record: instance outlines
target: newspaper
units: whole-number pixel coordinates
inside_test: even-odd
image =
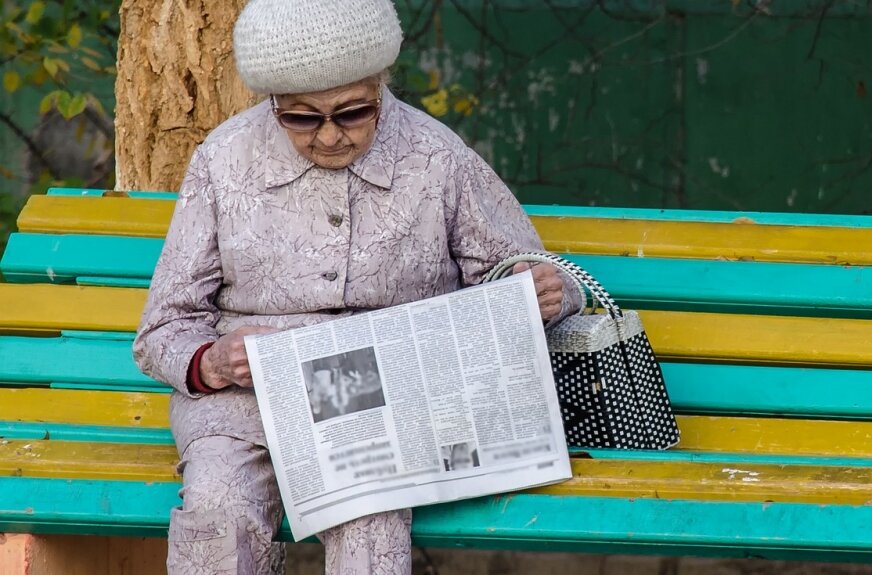
[[[257,399],[284,505],[296,540],[371,513],[480,496],[558,482],[572,477],[559,408],[532,276],[527,272],[499,281],[408,304],[360,314],[299,329],[245,338]]]

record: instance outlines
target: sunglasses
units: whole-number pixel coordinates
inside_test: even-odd
[[[278,107],[275,96],[271,96],[273,114],[281,126],[293,132],[314,132],[321,128],[325,122],[330,121],[341,129],[351,129],[360,127],[378,118],[381,102],[381,98],[341,108],[327,114],[312,111],[294,110],[286,110]]]

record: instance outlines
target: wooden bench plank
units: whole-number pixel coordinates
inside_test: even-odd
[[[119,385],[134,385],[160,387],[166,386],[142,374],[133,360],[130,340],[81,339],[69,337],[45,338],[0,336],[0,381],[23,382],[108,383]]]
[[[688,312],[668,312],[640,311],[643,323],[655,351],[661,358],[784,364],[855,367],[869,367],[869,351],[872,347],[872,320],[832,319],[821,321],[815,318],[784,316],[766,316]]]
[[[747,261],[813,263],[848,265],[872,265],[872,252],[865,246],[872,245],[872,229],[855,228],[782,226],[641,220],[552,218],[539,216],[531,218],[548,250],[554,252],[645,257],[661,257]]]
[[[151,444],[176,445],[169,428],[145,428],[117,427],[102,425],[88,425],[46,422],[42,421],[0,421],[0,438],[9,439],[43,440],[47,439],[65,441]],[[838,460],[831,463],[838,464]]]
[[[678,448],[683,451],[838,457],[872,458],[872,421],[846,421],[679,415],[682,438]],[[125,392],[0,388],[0,421],[15,422],[37,422],[75,425],[144,428],[168,428],[168,397],[164,394],[156,394]]]
[[[676,309],[807,315],[843,316],[872,318],[872,267],[852,267],[793,264],[578,255],[568,254],[569,259],[586,268],[600,280],[622,304],[628,307],[648,309]],[[140,283],[134,287],[146,287],[160,254],[162,243],[161,239],[114,236],[35,234],[12,234],[0,265],[0,269],[8,281],[19,282],[86,283],[116,284],[121,280],[128,288],[133,280]],[[771,285],[782,284],[784,289],[773,291]]]
[[[15,281],[19,278],[41,276],[54,283],[73,283],[78,276],[104,276],[146,279],[151,277],[164,242],[156,238],[137,238],[121,236],[98,236],[78,234],[65,235],[13,233],[10,237],[0,265],[0,270],[8,281]]]
[[[812,318],[658,311],[642,311],[645,326],[656,352],[662,359],[707,359],[715,361],[733,360],[753,362],[832,366],[852,366],[863,367],[868,365],[868,351],[872,345],[872,320],[832,319],[825,322]],[[28,285],[0,284],[0,329],[84,329],[118,331],[134,331],[137,327],[146,296],[146,290],[127,288],[87,287],[39,284]]]
[[[536,216],[610,218],[619,219],[643,219],[677,221],[691,221],[721,223],[751,223],[776,225],[872,227],[872,219],[867,216],[778,212],[746,212],[676,209],[653,209],[639,208],[539,205],[528,204],[523,206],[528,215]],[[155,191],[123,191],[75,188],[48,188],[46,195],[102,197],[106,195],[125,195],[130,198],[171,200],[175,201],[178,197],[177,192]]]
[[[17,222],[20,231],[35,233],[83,233],[103,235],[119,235],[143,237],[161,237],[165,235],[176,202],[155,201],[147,199],[88,197],[49,196],[33,195],[28,201],[20,213]]]
[[[840,370],[817,368],[771,368],[755,366],[663,362],[664,375],[674,407],[680,412],[795,414],[844,418],[872,418],[872,372],[864,370]],[[169,387],[141,374],[133,361],[130,340],[83,339],[81,332],[75,337],[45,338],[0,336],[0,382],[51,383],[55,387],[71,388],[74,383],[81,389],[121,389],[130,386],[141,386],[143,390],[169,391]],[[836,393],[819,394],[822,380]]]
[[[872,468],[773,465],[749,463],[734,467],[713,463],[644,461],[597,459],[573,459],[572,464],[573,478],[563,483],[534,489],[533,493],[574,497],[606,496],[611,497],[685,499],[720,501],[761,501],[853,505],[862,505],[872,500]],[[50,441],[7,441],[0,443],[0,475],[19,477],[105,480],[175,481],[180,478],[176,472],[177,454],[174,446]]]
[[[87,286],[88,287],[42,284],[0,284],[0,328],[13,329],[64,330],[66,329],[106,331],[136,331],[148,291],[140,289]]]
[[[24,389],[0,388],[0,421],[42,422],[75,425],[90,425],[123,426],[133,428],[168,428],[169,398],[166,394],[99,391],[88,391],[30,388]]]
[[[804,226],[780,226],[749,224],[616,219],[612,218],[577,218],[534,216],[532,220],[549,251],[587,254],[786,262],[867,265],[872,264],[872,252],[865,247],[872,244],[872,228]],[[32,196],[18,218],[19,231],[37,233],[86,233],[100,235],[122,235],[142,237],[163,237],[166,233],[174,203],[147,199],[46,196]]]
[[[150,445],[123,443],[100,443],[52,440],[44,441],[5,440],[0,442],[0,475],[19,477],[105,479],[139,481],[174,481],[179,479],[176,469],[178,455],[174,445]]]
[[[574,498],[524,493],[518,493],[417,508],[412,528],[413,544],[427,546],[558,551],[633,552],[808,559],[824,556],[833,560],[872,561],[872,506],[847,506],[800,504],[723,502],[597,497]],[[180,504],[178,483],[163,482],[60,480],[0,477],[0,490],[8,494],[4,511],[0,518],[0,529],[10,532],[99,534],[165,537],[171,508]],[[292,540],[285,521],[281,534],[283,539]]]
[[[177,200],[178,194],[174,192],[144,191],[129,191],[105,190],[78,188],[49,188],[46,192],[47,196],[99,197],[127,197],[137,199],[150,199],[169,200],[173,201]]]
[[[718,211],[681,209],[659,209],[612,207],[567,206],[557,205],[537,205],[527,204],[523,206],[528,216],[584,218],[595,218],[694,222],[806,226],[872,228],[872,217],[864,215],[769,212]]]

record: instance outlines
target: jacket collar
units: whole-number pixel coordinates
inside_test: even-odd
[[[389,189],[394,175],[399,127],[399,113],[397,100],[388,89],[384,87],[382,95],[382,104],[373,144],[367,152],[349,165],[349,169],[360,178],[381,188]],[[266,187],[271,188],[281,187],[299,178],[316,164],[298,154],[291,143],[286,133],[274,119],[269,102],[265,102],[263,112],[269,116],[266,121],[265,138],[266,159],[265,171]]]

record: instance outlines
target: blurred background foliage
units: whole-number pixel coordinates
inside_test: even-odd
[[[117,49],[119,0],[40,0],[20,2],[3,0],[0,15],[0,61],[2,65],[2,98],[0,105],[0,250],[20,208],[31,193],[43,193],[49,186],[106,187],[114,186],[114,142],[113,123],[115,63]]]
[[[404,25],[406,43],[394,71],[394,91],[452,127],[489,161],[524,203],[708,209],[872,213],[872,0],[395,0]],[[0,247],[26,197],[52,186],[112,188],[114,184],[113,110],[119,0],[2,0],[0,35],[3,83],[0,117]]]

